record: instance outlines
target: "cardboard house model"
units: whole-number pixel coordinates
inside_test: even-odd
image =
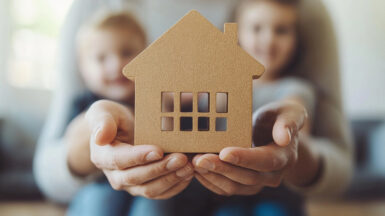
[[[135,124],[134,141],[135,145],[145,144],[158,145],[166,152],[218,152],[225,147],[233,146],[246,147],[251,147],[252,139],[252,80],[261,76],[264,70],[263,66],[250,56],[238,45],[237,30],[237,23],[225,23],[224,32],[220,31],[198,12],[193,10],[188,13],[165,33],[128,64],[124,68],[123,72],[126,77],[135,81]]]

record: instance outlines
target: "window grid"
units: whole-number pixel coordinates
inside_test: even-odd
[[[181,92],[165,91],[161,93],[161,126],[161,131],[164,132],[180,131],[185,132],[197,131],[202,132],[212,131],[221,132],[228,131],[228,119],[227,115],[228,111],[228,92],[213,92],[205,91],[193,92],[183,91]],[[172,126],[168,125],[165,129],[165,124],[166,118],[168,123],[172,122]],[[164,96],[168,93],[168,97]],[[166,110],[165,107],[169,107]]]

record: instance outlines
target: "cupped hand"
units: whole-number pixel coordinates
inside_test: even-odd
[[[120,104],[110,101],[102,100],[93,104],[86,113],[86,117],[92,131],[90,146],[91,161],[95,164],[96,167],[103,171],[112,187],[117,190],[124,190],[135,196],[141,196],[153,199],[167,199],[183,191],[189,184],[193,176],[194,171],[192,165],[188,161],[186,155],[179,153],[174,153],[164,156],[162,149],[153,145],[133,145],[134,127],[134,117],[132,111],[128,108]]]
[[[279,187],[287,172],[294,168],[298,158],[298,133],[303,126],[307,118],[307,113],[305,109],[301,104],[292,102],[278,102],[266,105],[257,111],[253,119],[255,123],[253,137],[254,147],[250,148],[231,147],[225,148],[218,155],[214,154],[200,154],[195,156],[193,160],[193,164],[196,171],[195,177],[199,180],[201,184],[215,193],[228,196],[233,195],[252,195],[257,193],[264,187]]]

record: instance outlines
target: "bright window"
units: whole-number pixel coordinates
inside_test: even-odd
[[[31,88],[52,89],[54,85],[55,65],[56,61],[55,56],[57,52],[57,40],[61,25],[68,10],[73,0],[12,0],[10,6],[12,27],[11,50],[9,58],[9,67],[7,75],[10,85],[23,88]]]

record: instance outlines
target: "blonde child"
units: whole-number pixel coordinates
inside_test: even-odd
[[[299,23],[300,16],[299,9],[300,0],[246,0],[241,2],[235,13],[239,28],[239,43],[248,53],[263,64],[266,70],[264,75],[259,79],[254,81],[253,102],[253,121],[254,125],[253,140],[256,147],[251,149],[231,148],[223,149],[218,156],[206,154],[196,156],[193,161],[194,166],[198,173],[196,177],[205,187],[218,194],[227,195],[243,195],[260,194],[251,198],[237,198],[227,201],[219,202],[217,215],[304,215],[302,199],[294,193],[318,196],[328,194],[337,194],[346,188],[352,172],[352,155],[350,137],[346,134],[347,126],[340,126],[344,123],[343,118],[330,119],[334,115],[334,109],[329,113],[320,113],[330,120],[328,124],[337,130],[333,131],[324,131],[322,139],[311,135],[312,125],[319,130],[317,123],[311,121],[315,117],[316,92],[311,83],[299,78],[298,65],[302,58]],[[276,189],[261,190],[265,187],[280,187]]]
[[[82,26],[77,34],[76,42],[78,69],[83,82],[86,88],[71,103],[70,111],[65,121],[55,122],[63,125],[64,130],[58,139],[46,139],[58,131],[56,131],[61,125],[48,125],[42,136],[36,154],[34,163],[34,170],[37,182],[44,194],[57,201],[72,200],[69,210],[69,215],[115,215],[126,214],[132,196],[125,192],[114,191],[111,187],[116,185],[118,172],[126,172],[130,170],[123,170],[120,164],[119,157],[128,154],[137,154],[136,158],[147,161],[153,161],[159,159],[161,155],[156,148],[153,152],[142,157],[142,153],[146,150],[155,149],[151,147],[140,150],[126,150],[129,145],[115,145],[116,149],[120,147],[119,154],[109,154],[109,146],[103,147],[103,155],[93,154],[92,145],[90,150],[90,140],[98,139],[98,135],[91,137],[91,133],[101,132],[97,130],[91,131],[85,120],[85,112],[93,102],[105,99],[117,102],[126,108],[125,113],[118,113],[123,116],[123,120],[118,122],[124,129],[121,133],[115,134],[127,143],[133,143],[133,127],[134,83],[122,76],[122,68],[145,48],[147,43],[145,32],[136,20],[129,14],[125,12],[116,12],[104,11],[98,13]],[[182,155],[175,154],[167,157],[163,162],[168,162],[167,169],[176,170],[184,167],[187,162]],[[192,177],[192,165],[186,172],[179,172],[187,177]],[[110,167],[104,170],[103,163],[98,163],[99,159],[105,160]],[[157,178],[154,174],[146,174],[144,178]],[[58,116],[63,114],[58,109],[54,115]],[[107,130],[111,132],[115,129],[111,127]],[[131,121],[123,121],[128,117]],[[115,158],[111,161],[107,161],[111,157]],[[142,181],[137,177],[134,181]],[[101,174],[103,170],[106,177]],[[101,114],[100,118],[106,117]],[[143,172],[138,169],[137,173]],[[61,97],[62,100],[69,99]],[[105,179],[107,177],[111,184]],[[129,133],[124,132],[129,129]]]

